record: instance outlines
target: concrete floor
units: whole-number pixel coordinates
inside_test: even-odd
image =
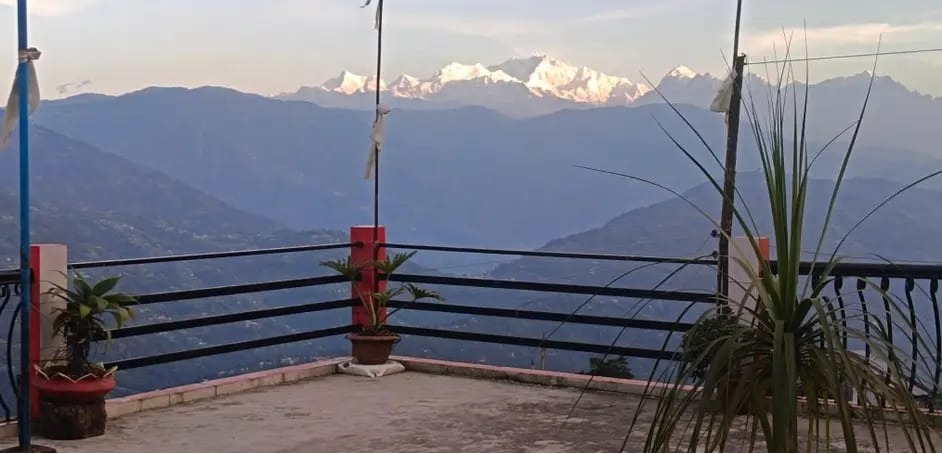
[[[74,442],[36,441],[64,452],[86,451],[95,452],[486,452],[501,451],[556,452],[618,451],[625,436],[638,399],[629,395],[594,392],[585,394],[570,418],[566,417],[579,397],[579,390],[533,386],[502,382],[408,372],[378,379],[333,375],[300,383],[279,386],[122,417],[109,422],[108,432],[104,436]],[[630,452],[640,450],[649,415],[645,414],[627,448]],[[746,447],[735,442],[726,449],[740,450]],[[838,443],[831,448],[843,450]]]

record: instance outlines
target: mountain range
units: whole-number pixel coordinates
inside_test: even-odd
[[[627,77],[607,74],[584,66],[568,63],[545,54],[525,58],[515,58],[496,65],[450,63],[425,80],[404,74],[390,84],[381,83],[383,101],[395,108],[432,110],[451,109],[462,106],[481,106],[515,118],[537,117],[569,109],[593,109],[606,106],[638,106],[663,103],[688,104],[707,110],[722,83],[721,76],[701,73],[680,64],[657,80],[636,82]],[[867,120],[880,127],[868,128],[864,143],[878,147],[939,153],[934,144],[939,142],[935,120],[942,116],[942,99],[911,90],[889,77],[880,75],[878,65]],[[859,74],[829,79],[809,85],[809,130],[824,143],[855,120],[863,102],[871,76],[870,71]],[[296,92],[277,95],[278,99],[309,101],[325,107],[372,110],[374,102],[375,77],[356,76],[345,71],[341,75],[318,86],[301,87]],[[765,118],[767,95],[776,88],[776,70],[756,62],[747,66],[744,98],[748,107],[755,104],[759,118]],[[805,87],[801,82],[786,87],[798,91],[800,104]]]
[[[429,77],[424,79],[406,74],[400,75],[391,83],[380,80],[378,88],[392,98],[393,105],[416,106],[420,100],[426,107],[446,108],[458,105],[480,105],[492,108],[513,116],[529,116],[556,111],[571,106],[628,105],[652,90],[646,83],[636,83],[626,77],[614,76],[583,66],[573,65],[548,55],[538,55],[525,58],[513,58],[495,65],[452,63],[446,65]],[[357,75],[344,70],[340,75],[317,86],[299,88],[297,92],[278,95],[280,99],[304,100],[331,107],[361,108],[369,105],[368,101],[376,89],[376,77]],[[696,73],[685,67],[679,67],[669,73],[667,77],[686,78],[695,77]]]
[[[705,181],[701,173],[670,143],[661,126],[718,174],[720,166],[668,105],[652,103],[629,107],[605,107],[561,111],[537,117],[515,119],[481,107],[467,106],[441,110],[399,109],[389,114],[381,171],[380,217],[400,241],[531,248],[570,233],[596,227],[619,213],[667,198],[665,191],[640,183],[626,184],[574,167],[578,164],[642,176],[679,190]],[[325,107],[306,102],[278,100],[222,88],[208,87],[196,89],[151,88],[121,96],[86,95],[44,103],[34,118],[40,125],[178,181],[239,210],[261,216],[289,229],[347,229],[349,225],[372,222],[372,183],[363,179],[372,116],[370,112]],[[895,92],[892,80],[879,78],[869,114],[883,123],[866,118],[857,156],[849,171],[852,176],[875,176],[903,183],[942,166],[933,136],[939,134],[920,118],[882,112],[883,104],[908,105],[909,92]],[[725,127],[722,115],[685,104],[676,106],[716,153],[724,149]],[[812,143],[822,144],[856,118],[850,108],[843,116],[834,105],[820,107],[832,115],[813,125]],[[738,168],[745,171],[759,167],[752,141],[743,131]],[[839,161],[840,140],[817,164],[821,175],[826,177]],[[845,80],[847,100],[865,92],[867,79],[860,77]],[[841,126],[829,131],[825,123]],[[893,146],[875,146],[888,141]]]

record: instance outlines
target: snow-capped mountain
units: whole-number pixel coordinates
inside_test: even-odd
[[[319,88],[331,92],[340,93],[348,95],[356,93],[361,93],[369,91],[374,91],[376,87],[376,80],[375,76],[363,76],[352,73],[348,71],[342,71],[340,75],[324,82]],[[380,80],[380,90],[387,90],[386,82]]]
[[[664,78],[685,79],[691,79],[696,78],[699,74],[694,71],[688,67],[682,65],[676,67],[670,71],[668,73]]]
[[[525,58],[513,58],[497,65],[449,63],[426,79],[401,74],[388,86],[380,80],[380,89],[390,95],[392,105],[405,103],[411,106],[420,101],[427,108],[461,105],[477,105],[492,108],[512,116],[533,116],[568,108],[587,108],[597,106],[619,106],[631,104],[645,98],[653,89],[647,84],[633,81],[626,77],[612,75],[584,66],[573,65],[548,55],[539,55]],[[302,87],[299,92],[277,96],[283,99],[301,99],[332,107],[365,107],[365,97],[356,95],[375,91],[375,78],[357,75],[344,70],[338,77],[329,80],[317,87]],[[709,75],[702,75],[684,66],[679,66],[665,76],[664,81],[712,79]]]
[[[394,80],[388,87],[389,90],[394,97],[405,98],[418,98],[421,96],[417,96],[421,82],[418,78],[405,74],[403,74]]]
[[[713,98],[721,85],[721,81],[709,74],[699,73],[685,66],[678,66],[669,71],[660,81],[657,85],[657,92],[651,91],[636,99],[633,105],[640,105],[664,103],[662,96],[675,104],[689,104],[708,109]]]
[[[619,98],[627,98],[628,103],[652,89],[644,84],[636,84],[627,78],[608,75],[584,66],[580,67],[566,63],[548,55],[541,55],[527,58],[514,58],[490,69],[505,72],[521,82],[534,93],[543,96],[553,96],[579,103],[602,104],[610,102],[613,94],[617,93]]]

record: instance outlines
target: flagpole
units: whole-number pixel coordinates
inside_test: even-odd
[[[18,41],[19,117],[19,181],[20,203],[20,288],[21,292],[20,315],[21,338],[20,343],[20,381],[18,405],[18,434],[20,449],[24,452],[29,452],[31,443],[31,398],[30,394],[32,373],[30,361],[30,303],[31,299],[30,232],[29,135],[29,60],[25,54],[28,48],[27,19],[27,0],[18,0],[17,8]]]
[[[374,82],[375,88],[375,103],[376,113],[375,122],[379,122],[382,114],[380,111],[380,103],[382,56],[383,7],[383,0],[378,0],[376,15],[377,44],[376,65],[376,77]],[[378,145],[374,144],[374,166],[373,170],[374,178],[374,210],[373,249],[374,261],[379,260],[379,247],[375,246],[378,241],[379,213],[379,164],[380,158]],[[378,283],[378,279],[374,279],[374,293],[379,292]]]

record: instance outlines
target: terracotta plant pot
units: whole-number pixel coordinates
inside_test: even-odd
[[[391,354],[394,345],[400,340],[400,336],[393,335],[368,336],[353,333],[347,336],[352,345],[352,353],[357,362],[364,365],[377,365],[384,364],[388,359]]]
[[[40,375],[34,378],[39,397],[39,412],[38,423],[43,434],[50,439],[67,440],[86,438],[101,435],[105,432],[107,417],[105,406],[105,396],[115,388],[116,384],[114,376],[107,376],[102,378],[90,377],[75,381],[62,377],[48,378]]]

